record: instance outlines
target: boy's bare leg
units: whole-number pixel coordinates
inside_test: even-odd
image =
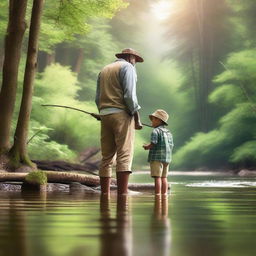
[[[161,194],[163,195],[167,195],[168,189],[168,182],[166,177],[162,177],[161,180],[162,185],[161,190]]]
[[[168,217],[168,196],[166,195],[162,195],[162,216],[164,217]]]
[[[155,194],[157,195],[161,194],[161,178],[159,177],[154,177],[155,183]]]
[[[129,176],[130,172],[118,172],[116,173],[117,181],[117,189],[118,195],[127,195],[128,191],[128,186]]]
[[[161,195],[157,194],[159,195],[155,195],[155,199],[154,210],[154,214],[156,218],[157,219],[161,219],[162,208],[161,201]]]
[[[111,178],[107,177],[100,177],[101,194],[102,193],[104,195],[110,195],[110,186]]]

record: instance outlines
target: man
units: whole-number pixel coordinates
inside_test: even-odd
[[[135,50],[128,48],[115,55],[118,59],[114,62],[104,67],[99,75],[97,83],[96,102],[101,119],[101,143],[102,159],[99,171],[101,190],[102,194],[110,195],[110,184],[112,173],[112,167],[115,157],[116,159],[116,170],[118,194],[127,194],[129,174],[131,173],[131,166],[133,155],[134,133],[134,129],[141,129],[142,127],[139,117],[138,111],[140,107],[137,100],[136,91],[136,86],[137,78],[135,66],[136,62],[144,62],[143,58]]]

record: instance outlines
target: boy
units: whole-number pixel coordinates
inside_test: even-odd
[[[172,154],[172,150],[174,145],[172,135],[169,130],[164,127],[168,125],[167,123],[169,116],[163,109],[159,109],[152,113],[149,117],[154,128],[151,134],[151,143],[143,146],[144,150],[149,150],[148,161],[150,163],[151,175],[155,180],[155,194],[158,195],[163,194],[161,195],[166,195],[168,191],[168,185],[167,178],[169,167],[169,163],[171,162]]]

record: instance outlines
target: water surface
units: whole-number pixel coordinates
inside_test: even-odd
[[[128,255],[187,256],[239,256],[256,255],[256,180],[252,178],[242,178],[233,176],[177,175],[171,175],[169,179],[171,184],[171,194],[166,198],[155,198],[153,194],[146,193],[119,198],[113,193],[109,200],[98,195],[92,196],[81,193],[52,193],[36,195],[13,192],[0,192],[0,255],[7,256],[18,255],[23,256],[74,256]],[[134,175],[130,181],[140,181],[146,174]]]

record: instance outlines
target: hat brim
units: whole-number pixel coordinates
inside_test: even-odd
[[[167,126],[168,126],[168,123],[167,123],[160,118],[156,116],[151,114],[152,115],[149,115],[150,120],[152,120],[152,117],[155,117],[159,119]]]
[[[136,62],[144,62],[144,59],[141,57],[135,54],[129,53],[124,53],[126,54],[122,53],[118,53],[114,55],[118,58],[123,58],[127,56],[128,55],[134,55],[136,58]]]

